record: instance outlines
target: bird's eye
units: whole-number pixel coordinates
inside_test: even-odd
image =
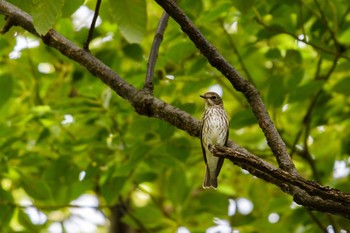
[[[216,100],[218,98],[216,96],[212,96],[211,98],[212,100]]]

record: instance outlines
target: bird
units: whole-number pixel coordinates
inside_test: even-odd
[[[228,140],[229,134],[229,121],[226,113],[224,109],[222,98],[218,94],[214,92],[208,92],[203,95],[199,96],[204,99],[205,105],[205,109],[202,117],[201,126],[200,137],[202,150],[204,159],[206,166],[206,172],[203,183],[203,189],[212,188],[216,189],[218,185],[217,178],[219,174],[223,164],[224,158],[217,157],[213,155],[210,151],[210,146],[216,145],[225,146]]]

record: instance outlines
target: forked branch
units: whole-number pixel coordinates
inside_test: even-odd
[[[181,28],[188,36],[201,52],[206,57],[210,64],[222,73],[230,82],[236,90],[243,93],[250,105],[254,113],[271,149],[275,156],[280,168],[291,173],[291,174],[298,175],[298,173],[287,151],[285,144],[270,117],[263,102],[258,90],[247,80],[242,77],[235,69],[218,51],[200,32],[182,10],[178,7],[174,1],[170,0],[155,0],[181,27]]]
[[[139,90],[128,83],[116,73],[90,53],[79,47],[55,31],[51,29],[46,35],[41,37],[45,44],[57,50],[63,55],[75,61],[86,68],[89,72],[98,78],[131,104],[139,114],[160,119],[169,123],[195,137],[199,137],[200,124],[198,120],[194,118],[189,114],[161,100],[156,98],[143,90]],[[285,192],[293,196],[295,202],[302,205],[310,209],[339,215],[350,219],[350,195],[346,193],[327,187],[322,186],[317,183],[306,180],[297,174],[291,173],[286,169],[277,168],[230,141],[229,147],[222,148],[216,147],[213,148],[215,154],[219,156],[224,156],[239,166],[247,170],[252,174],[279,187]],[[38,36],[33,25],[32,18],[26,13],[6,1],[0,0],[0,14],[4,15],[12,19],[13,25],[17,25]],[[224,70],[228,69],[227,74],[232,80],[230,67],[225,62],[215,49],[211,48],[215,55],[219,59],[216,64],[220,64],[224,66]],[[245,81],[238,77],[238,80],[233,80],[233,83],[238,82],[238,88],[241,85],[248,85],[248,91],[258,92],[254,89]],[[274,145],[274,152],[278,151],[277,155],[285,159],[284,149],[277,148],[280,144]],[[268,130],[274,125],[263,125],[268,123],[265,119],[258,119],[263,129]],[[279,142],[280,138],[275,138],[276,134],[271,134],[270,143]],[[253,93],[253,97],[248,95],[248,100],[253,101],[258,97]],[[207,48],[205,42],[201,42],[196,46],[203,46]],[[254,109],[258,112],[264,113],[265,109]],[[253,105],[256,107],[262,107],[259,105]],[[266,115],[258,115],[260,118]],[[211,57],[211,62],[215,58]],[[192,33],[198,33],[196,30]]]

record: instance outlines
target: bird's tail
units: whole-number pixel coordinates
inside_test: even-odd
[[[207,166],[207,168],[203,183],[203,188],[207,189],[208,188],[212,188],[216,189],[218,185],[217,180],[217,176],[216,178],[215,174],[211,175],[209,170]]]

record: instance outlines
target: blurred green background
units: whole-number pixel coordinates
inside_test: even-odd
[[[137,115],[128,102],[118,96],[98,79],[78,64],[45,45],[37,38],[17,26],[0,37],[0,232],[176,232],[181,233],[218,232],[255,232],[348,232],[350,223],[343,218],[309,211],[293,203],[292,198],[274,186],[254,177],[226,160],[219,178],[219,188],[215,190],[203,190],[201,186],[205,169],[199,140],[162,121]],[[257,87],[277,128],[285,142],[297,168],[304,177],[350,193],[349,173],[350,135],[350,2],[343,0],[269,0],[219,0],[181,0],[178,4],[204,35],[237,70]],[[230,119],[230,139],[267,161],[276,164],[273,156],[250,108],[242,94],[236,92],[225,78],[207,62],[177,24],[170,19],[158,57],[154,78],[154,96],[191,114],[199,119],[205,106],[199,96],[217,84],[222,88],[225,107]],[[90,45],[91,53],[115,71],[129,83],[138,88],[143,88],[148,56],[162,10],[155,2],[143,0],[102,1],[94,38]],[[45,34],[51,27],[81,47],[85,42],[96,1],[36,0],[28,1],[10,0],[30,14],[38,31]],[[4,16],[1,16],[0,27],[5,25]]]

